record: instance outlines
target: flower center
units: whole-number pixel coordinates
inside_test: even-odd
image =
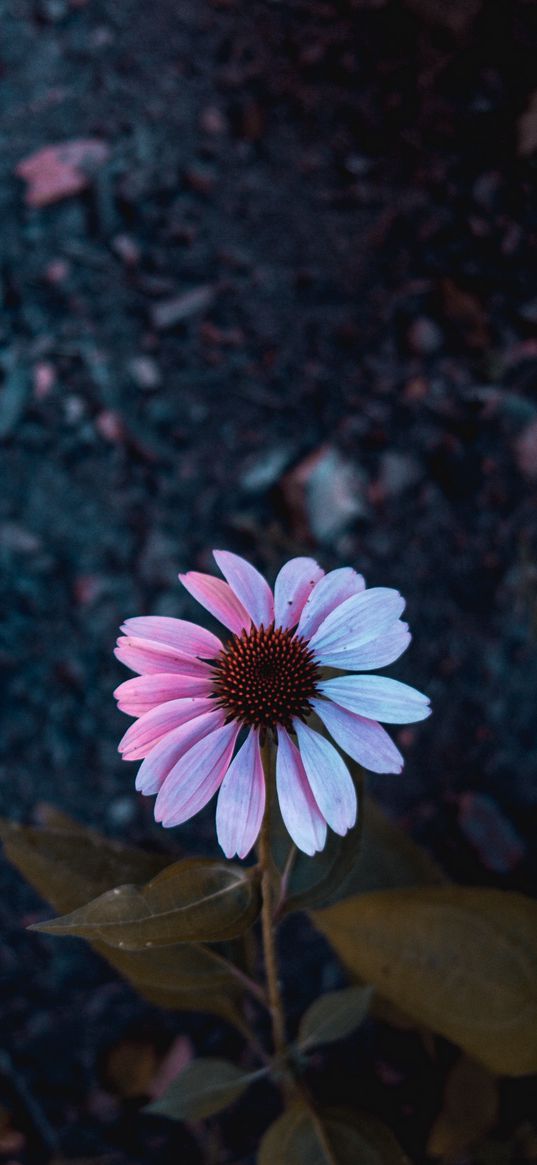
[[[310,710],[309,701],[315,694],[321,671],[305,641],[290,630],[283,630],[272,625],[266,629],[262,626],[232,637],[217,658],[215,668],[214,693],[231,718],[237,719],[246,725],[273,729],[279,724],[291,730],[293,717],[305,718]]]

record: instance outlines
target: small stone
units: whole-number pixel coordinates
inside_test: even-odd
[[[130,824],[133,820],[136,814],[136,805],[135,798],[131,796],[115,797],[108,806],[107,816],[111,824],[120,827],[124,827]]]
[[[420,479],[421,471],[418,462],[413,458],[405,454],[395,451],[388,451],[382,456],[379,483],[384,497],[397,497],[403,493]]]
[[[134,266],[139,263],[141,256],[140,248],[138,244],[132,237],[127,234],[117,234],[112,241],[112,248],[114,252],[122,261],[127,266]]]
[[[486,794],[475,792],[466,792],[459,799],[459,823],[462,830],[479,855],[484,867],[499,874],[507,874],[524,858],[525,847],[513,824],[505,817],[494,800]]]
[[[46,268],[44,274],[46,280],[53,286],[59,285],[64,282],[70,274],[71,268],[69,263],[65,260],[61,258],[56,258],[49,263]]]
[[[34,398],[39,401],[45,400],[50,394],[56,381],[56,371],[53,365],[45,361],[36,363],[33,370],[33,390]]]
[[[42,549],[42,540],[31,531],[15,523],[7,522],[0,525],[0,548],[10,551],[26,554],[32,554]]]
[[[158,330],[166,330],[186,321],[195,315],[204,312],[213,302],[215,295],[214,287],[210,285],[202,285],[181,295],[159,301],[152,306],[150,313],[153,324]]]
[[[86,413],[86,408],[84,400],[75,394],[68,394],[64,400],[64,409],[66,422],[73,426],[80,422]]]
[[[294,523],[296,537],[312,536],[321,543],[329,545],[356,519],[367,516],[368,508],[365,498],[365,482],[357,467],[346,458],[334,447],[322,446],[298,464],[282,481],[282,489]]]
[[[260,493],[270,488],[280,477],[292,457],[292,451],[284,446],[277,446],[271,449],[265,450],[254,459],[250,459],[240,478],[240,484],[247,493]]]
[[[410,326],[407,333],[407,338],[410,349],[418,355],[425,356],[433,355],[441,349],[443,342],[443,338],[442,331],[435,322],[426,317],[420,317],[414,321]]]
[[[226,119],[222,111],[216,106],[212,105],[205,108],[202,112],[200,118],[200,127],[202,131],[213,136],[222,135],[227,131],[228,127]]]
[[[515,455],[518,466],[522,474],[530,480],[537,480],[537,418],[529,423],[519,435],[515,442]]]
[[[95,422],[95,426],[100,435],[107,441],[113,444],[121,443],[124,439],[124,425],[120,414],[112,410],[102,410],[97,416]]]
[[[128,370],[133,380],[138,387],[146,391],[152,391],[158,388],[161,383],[161,376],[159,367],[155,360],[148,356],[141,355],[132,358],[129,362],[128,366]]]

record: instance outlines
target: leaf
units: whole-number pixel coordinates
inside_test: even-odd
[[[125,885],[109,890],[84,906],[62,917],[34,925],[31,929],[53,934],[78,936],[126,949],[137,950],[147,947],[173,945],[180,942],[221,941],[243,934],[255,921],[260,909],[259,877],[255,870],[208,859],[193,859],[178,862],[168,866],[145,886]]]
[[[303,1103],[298,1103],[292,1107],[271,1126],[262,1140],[256,1165],[339,1165],[409,1165],[408,1160],[388,1130],[378,1122],[360,1114],[349,1114],[336,1111],[318,1114]]]
[[[154,1005],[171,1010],[214,1013],[243,1031],[244,1025],[238,1003],[242,996],[242,990],[230,967],[226,966],[209,948],[192,944],[183,944],[173,947],[156,947],[139,951],[122,950],[94,942],[93,948],[133,985],[141,996]]]
[[[28,827],[4,820],[0,822],[0,835],[6,855],[38,893],[60,911],[71,911],[119,882],[132,881],[144,882],[158,874],[168,863],[169,859],[164,855],[151,853],[119,843],[75,822],[69,827],[69,819],[52,809],[49,814],[55,827]]]
[[[528,104],[524,112],[520,117],[518,121],[518,154],[523,157],[530,156],[537,150],[537,90],[534,90],[530,95]]]
[[[211,1116],[227,1107],[241,1095],[253,1081],[259,1078],[265,1072],[246,1073],[229,1061],[215,1058],[205,1058],[192,1061],[176,1078],[161,1098],[146,1107],[145,1111],[150,1114],[163,1116],[178,1120],[199,1120]]]
[[[386,815],[372,797],[365,795],[362,802],[362,830],[359,849],[354,866],[346,879],[330,897],[330,904],[351,895],[390,888],[440,884],[444,879],[441,871],[423,850],[419,847],[394,823]]]
[[[47,806],[44,827],[24,827],[8,822],[0,822],[0,833],[7,857],[37,890],[59,911],[71,911],[124,878],[134,878],[142,882],[158,873],[168,861],[165,856],[128,847],[104,837],[72,820],[60,811]],[[237,1003],[242,993],[234,974],[207,948],[193,944],[152,948],[136,951],[115,949],[103,943],[92,942],[93,949],[104,958],[147,1000],[157,1006],[174,1010],[207,1012],[218,1015],[242,1030],[243,1022]]]
[[[371,987],[352,986],[325,994],[316,1000],[303,1016],[300,1023],[297,1041],[298,1047],[302,1051],[318,1045],[343,1039],[360,1025],[368,1013],[372,995]]]
[[[312,914],[313,921],[336,950],[345,965],[419,1023],[453,1041],[495,1073],[518,1076],[537,1071],[537,903],[519,894],[484,888],[450,887],[429,887],[416,889],[396,890],[355,896]]]
[[[481,1140],[495,1125],[498,1117],[499,1097],[498,1081],[483,1067],[468,1057],[462,1056],[455,1064],[447,1079],[443,1107],[432,1128],[426,1151],[430,1156],[444,1158],[459,1157]]]
[[[273,836],[272,843],[273,857],[278,871],[282,874],[290,857],[290,872],[285,893],[285,899],[282,914],[323,905],[335,894],[353,867],[358,855],[361,835],[361,796],[362,782],[361,769],[349,762],[357,788],[359,805],[358,824],[343,837],[329,831],[324,849],[312,857],[302,853],[292,845],[282,820],[276,797],[272,806]]]
[[[108,1049],[103,1066],[103,1073],[108,1091],[125,1099],[147,1097],[151,1095],[151,1085],[157,1071],[160,1057],[155,1044],[148,1038],[134,1038],[126,1036]]]

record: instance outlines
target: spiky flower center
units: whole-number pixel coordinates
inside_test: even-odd
[[[262,626],[232,637],[216,660],[215,667],[214,693],[231,718],[238,720],[245,725],[264,728],[274,728],[281,724],[290,731],[293,717],[304,719],[310,711],[310,699],[315,695],[320,669],[306,641],[296,635],[294,631],[276,628],[272,625],[266,629]]]

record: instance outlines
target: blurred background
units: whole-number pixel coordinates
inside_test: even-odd
[[[537,306],[535,277],[537,109],[537,5],[524,0],[152,0],[3,0],[0,55],[1,101],[0,531],[3,689],[0,813],[33,822],[46,802],[123,839],[214,853],[213,810],[166,838],[152,822],[152,804],[133,792],[134,767],[120,763],[116,745],[128,722],[116,711],[111,692],[127,674],[112,657],[119,622],[132,614],[201,615],[177,581],[178,570],[211,569],[212,546],[242,552],[272,579],[287,556],[313,553],[326,569],[350,563],[373,585],[394,585],[406,595],[414,643],[392,673],[431,694],[435,713],[427,723],[395,732],[408,761],[402,778],[372,778],[371,791],[454,879],[533,892],[535,878],[537,633]],[[139,1088],[124,1084],[131,1040],[147,1050],[156,1030],[163,1047],[186,1031],[202,1051],[216,1052],[234,1040],[212,1020],[169,1017],[142,1003],[86,947],[24,933],[45,908],[4,859],[0,861],[1,1155],[16,1161],[80,1156],[115,1162],[159,1160],[250,1163],[257,1133],[242,1116],[213,1150],[180,1128],[137,1116]],[[388,1047],[403,1076],[390,1092],[389,1116],[415,1160],[424,1160],[424,1131],[436,1101],[429,1065],[416,1054],[412,1080],[404,1076],[408,1049]],[[526,1094],[513,1086],[506,1123],[524,1120]]]

